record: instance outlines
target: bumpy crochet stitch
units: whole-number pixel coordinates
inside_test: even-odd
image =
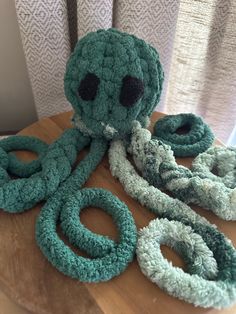
[[[234,181],[231,170],[235,163],[233,161],[235,152],[231,149],[222,147],[216,148],[211,148],[202,155],[204,156],[199,155],[198,159],[203,161],[202,165],[203,169],[195,166],[195,171],[192,171],[187,168],[177,164],[170,146],[166,145],[152,137],[151,133],[147,130],[142,128],[137,122],[133,129],[133,133],[130,150],[134,156],[135,163],[149,183],[157,187],[164,187],[172,193],[172,194],[186,203],[194,203],[212,211],[225,220],[236,220],[236,188],[232,189],[226,186],[219,176],[212,179],[213,174],[208,176],[209,172],[205,171],[204,165],[213,163],[212,158],[208,159],[207,156],[212,152],[219,152],[219,156],[228,157],[228,165],[229,173],[225,164],[224,170],[228,173],[228,177],[231,178],[230,182]],[[214,160],[215,168],[218,164],[217,160]],[[223,165],[221,158],[220,169]]]
[[[21,212],[30,208],[42,200],[46,201],[39,215],[36,228],[36,238],[39,246],[49,261],[59,270],[68,275],[83,281],[96,282],[110,279],[124,270],[133,257],[136,243],[136,228],[131,214],[123,203],[106,191],[95,189],[82,190],[83,185],[102,158],[107,148],[108,140],[114,137],[124,137],[129,136],[131,129],[131,121],[137,119],[143,125],[147,124],[148,118],[160,97],[163,79],[163,73],[158,54],[155,49],[137,37],[111,29],[106,31],[102,30],[89,34],[80,40],[68,62],[65,77],[65,91],[67,97],[74,107],[75,111],[74,122],[78,128],[66,130],[59,139],[50,145],[45,144],[41,140],[30,137],[17,136],[1,141],[0,146],[0,207],[9,212]],[[105,237],[94,234],[85,228],[76,217],[78,211],[91,205],[103,208],[112,215],[120,231],[119,243],[117,243]],[[58,236],[56,232],[57,223],[61,224],[62,229],[72,244],[86,251],[93,259],[87,259],[77,256]],[[38,154],[38,159],[28,163],[21,162],[9,151],[19,149],[32,150]],[[77,153],[91,143],[91,148],[87,157],[79,163],[78,167],[72,172],[72,168],[77,157]],[[12,180],[10,174],[21,178]]]
[[[65,77],[65,94],[75,110],[75,115],[73,119],[74,124],[83,132],[93,137],[101,136],[110,139],[116,137],[123,137],[131,131],[131,121],[138,120],[145,127],[149,118],[160,97],[164,77],[158,54],[155,49],[142,40],[132,35],[127,34],[114,29],[110,29],[90,33],[80,40],[68,62]]]
[[[25,211],[35,205],[40,201],[45,200],[53,194],[57,190],[59,186],[71,173],[72,165],[75,161],[78,152],[89,143],[90,139],[83,136],[79,130],[75,129],[69,129],[64,132],[62,136],[46,149],[47,145],[42,143],[39,139],[21,136],[10,137],[5,139],[0,142],[0,157],[3,156],[1,163],[0,174],[0,207],[6,211],[13,213]],[[36,152],[41,152],[38,160],[27,163],[20,162],[14,163],[16,157],[6,153],[14,149],[30,149]],[[11,180],[8,171],[13,174],[23,178]]]
[[[109,192],[95,188],[83,189],[83,185],[102,159],[112,138],[113,141],[109,153],[112,172],[124,185],[127,192],[162,218],[154,221],[140,232],[137,250],[138,260],[142,270],[148,277],[169,293],[196,305],[218,308],[228,306],[236,301],[236,256],[235,251],[229,240],[204,218],[198,215],[178,199],[171,198],[150,184],[167,187],[186,201],[190,195],[192,201],[201,202],[206,207],[213,205],[215,212],[228,219],[232,219],[230,215],[235,196],[232,192],[234,176],[228,174],[229,169],[219,162],[219,173],[222,179],[215,177],[208,198],[205,197],[204,185],[209,178],[204,177],[199,161],[211,170],[224,154],[218,151],[210,164],[202,156],[193,166],[193,172],[176,164],[170,147],[152,138],[150,132],[144,129],[147,125],[149,118],[160,97],[164,77],[158,54],[155,49],[137,37],[112,29],[90,33],[80,40],[68,62],[65,77],[65,92],[75,111],[73,121],[75,128],[64,131],[60,138],[49,146],[38,139],[18,136],[9,138],[0,142],[0,207],[9,212],[23,212],[43,200],[45,201],[36,223],[36,240],[41,250],[48,260],[60,271],[67,275],[82,281],[93,282],[106,281],[123,272],[134,256],[137,238],[137,230],[132,216],[126,205]],[[82,209],[91,205],[100,207],[112,216],[118,228],[120,239],[116,242],[104,236],[94,234],[83,225],[78,216]],[[206,149],[212,135],[199,118],[192,117],[192,128],[189,134],[176,143],[181,145],[188,154],[191,148],[196,153]],[[160,249],[162,243],[170,245],[182,255],[187,265],[188,274],[174,267],[163,258]],[[18,149],[27,149],[38,153],[38,159],[29,163],[20,162],[10,151]],[[91,258],[79,256],[56,234],[58,224],[71,244],[85,251]],[[126,157],[126,148],[131,152],[138,167],[149,182],[140,177]],[[90,144],[90,151],[72,172],[78,152]],[[221,201],[211,202],[220,189],[229,192]],[[175,129],[184,123],[184,116],[175,122]],[[200,180],[201,184],[195,190],[193,182]],[[223,202],[230,208],[224,213]],[[233,155],[226,153],[231,161]],[[13,180],[10,175],[19,176]],[[181,190],[177,189],[180,181]]]
[[[236,147],[230,147],[226,148],[222,146],[215,146],[210,148],[205,152],[197,156],[193,161],[192,165],[191,170],[196,173],[203,178],[207,177],[214,181],[221,182],[227,187],[232,189],[236,188]]]
[[[80,189],[87,180],[90,174],[101,160],[107,148],[106,142],[100,140],[92,142],[90,152],[73,173],[60,187],[56,193],[48,201],[41,211],[36,224],[36,236],[37,242],[42,251],[51,263],[58,269],[65,274],[74,278],[80,279],[80,281],[95,282],[108,280],[122,272],[133,258],[136,242],[136,228],[131,214],[125,204],[120,201],[109,192],[101,189]],[[81,209],[92,205],[103,208],[112,215],[117,224],[120,234],[120,242],[117,244],[103,236],[97,236],[83,226],[77,219],[77,215]],[[59,237],[56,231],[56,225],[60,217],[62,229],[68,237],[69,241],[76,246],[84,250],[91,256],[97,258],[91,259],[76,255]],[[76,219],[74,223],[68,224],[72,217]]]
[[[127,158],[125,144],[120,140],[114,140],[109,150],[109,158],[112,174],[119,179],[128,194],[133,197],[160,217],[167,219],[156,220],[152,221],[149,226],[140,231],[136,253],[137,253],[139,263],[143,273],[159,286],[170,294],[198,306],[220,308],[232,305],[236,300],[236,251],[229,240],[204,218],[197,214],[189,207],[177,199],[173,199],[153,186],[149,185],[147,181],[140,177],[130,162]],[[160,249],[160,244],[165,244],[170,245],[179,252],[187,264],[189,273],[186,273],[179,268],[174,266],[163,258]]]
[[[28,177],[36,172],[41,170],[41,166],[42,160],[49,146],[44,142],[37,138],[28,136],[17,136],[15,137],[13,136],[6,139],[0,140],[0,165],[11,174],[17,176],[24,177]],[[17,158],[15,154],[9,152],[13,151],[12,150],[16,151],[17,150],[22,150],[22,149],[34,152],[38,155],[37,159],[27,163],[21,161]]]
[[[187,114],[183,113],[181,114],[173,115],[169,115],[158,120],[154,127],[154,136],[156,137],[164,143],[171,146],[175,156],[180,157],[196,156],[200,153],[204,152],[208,148],[210,147],[214,140],[214,136],[211,130],[207,124],[199,117],[193,114]],[[182,128],[189,129],[186,134],[179,134],[175,131]]]

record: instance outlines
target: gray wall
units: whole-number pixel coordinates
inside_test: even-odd
[[[0,133],[6,131],[12,131],[21,129],[32,123],[37,119],[32,92],[29,80],[19,31],[14,3],[14,0],[0,0]]]

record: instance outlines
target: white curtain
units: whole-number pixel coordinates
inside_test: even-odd
[[[63,79],[66,62],[70,54],[70,47],[68,23],[67,6],[65,0],[15,0],[17,14],[22,40],[30,80],[33,92],[36,109],[39,118],[52,115],[70,109],[70,106],[65,99],[63,87]]]
[[[77,26],[78,32],[78,37],[79,39],[89,32],[94,31],[100,28],[104,28],[106,29],[112,27],[113,5],[113,0],[100,0],[98,1],[94,0],[90,1],[86,0],[77,0],[77,14],[78,22]]]
[[[136,34],[156,47],[160,54],[161,61],[165,71],[165,83],[161,102],[157,109],[168,113],[193,112],[202,115],[213,128],[220,139],[226,140],[234,126],[236,118],[236,68],[236,3],[231,0],[102,0],[15,0],[20,29],[37,111],[39,117],[50,115],[70,108],[63,95],[63,77],[66,61],[77,40],[90,31],[100,28],[116,27],[121,30]]]
[[[169,77],[167,99],[164,110],[171,113],[188,112],[192,112],[201,115],[211,126],[219,138],[226,142],[236,123],[236,0],[181,0],[179,9],[171,68]]]
[[[113,23],[114,27],[126,32],[133,33],[144,39],[155,47],[156,47],[160,55],[161,62],[164,68],[165,76],[165,81],[160,104],[158,106],[158,110],[162,109],[164,105],[167,85],[172,54],[175,32],[177,17],[178,16],[179,0],[167,0],[163,1],[151,0],[118,0],[114,2],[114,8]]]

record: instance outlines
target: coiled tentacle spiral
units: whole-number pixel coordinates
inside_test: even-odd
[[[168,115],[160,119],[155,123],[154,130],[154,137],[166,144],[170,146],[174,153],[175,157],[180,157],[197,156],[198,154],[203,152],[210,147],[214,140],[214,135],[211,130],[209,126],[203,121],[201,117],[195,115],[190,113],[182,113],[175,115]],[[181,128],[187,130],[187,134],[178,134],[177,130]]]
[[[119,274],[124,271],[130,261],[132,261],[135,251],[137,235],[136,228],[132,215],[126,205],[108,191],[101,189],[81,189],[82,185],[86,182],[89,176],[101,160],[106,151],[107,147],[106,140],[92,140],[90,152],[80,163],[69,178],[61,185],[57,191],[46,203],[42,209],[37,220],[36,229],[36,239],[40,248],[48,260],[59,270],[65,274],[81,281],[92,282],[106,281]],[[104,236],[94,234],[82,225],[77,216],[80,210],[89,206],[97,206],[102,208],[114,218],[120,232],[119,243],[116,243]],[[95,259],[91,259],[76,255],[59,237],[56,231],[58,219],[61,223],[62,229],[72,244],[85,251]]]
[[[149,185],[147,181],[140,177],[126,156],[125,144],[121,140],[117,140],[112,142],[109,152],[109,158],[112,174],[120,180],[127,193],[158,215],[162,219],[153,220],[150,225],[139,232],[137,248],[137,255],[140,266],[145,275],[170,294],[191,303],[204,307],[210,307],[221,308],[233,304],[236,300],[236,251],[229,240],[204,218],[195,213],[191,208],[177,199],[173,199],[153,186]],[[186,273],[179,268],[173,266],[161,256],[160,244],[170,245],[181,254],[187,264],[189,273]],[[138,143],[135,147],[139,149],[144,138],[140,134]],[[138,158],[134,151],[134,157]],[[146,129],[144,134],[148,134]]]

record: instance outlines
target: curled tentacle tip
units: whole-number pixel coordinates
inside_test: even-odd
[[[182,157],[195,156],[209,148],[213,142],[214,136],[210,128],[202,119],[202,118],[193,114],[183,114],[172,115],[168,115],[160,119],[155,123],[154,130],[154,135],[165,143],[171,146],[171,147],[174,152],[175,156]],[[178,132],[181,128],[185,129],[186,133],[180,134]]]

